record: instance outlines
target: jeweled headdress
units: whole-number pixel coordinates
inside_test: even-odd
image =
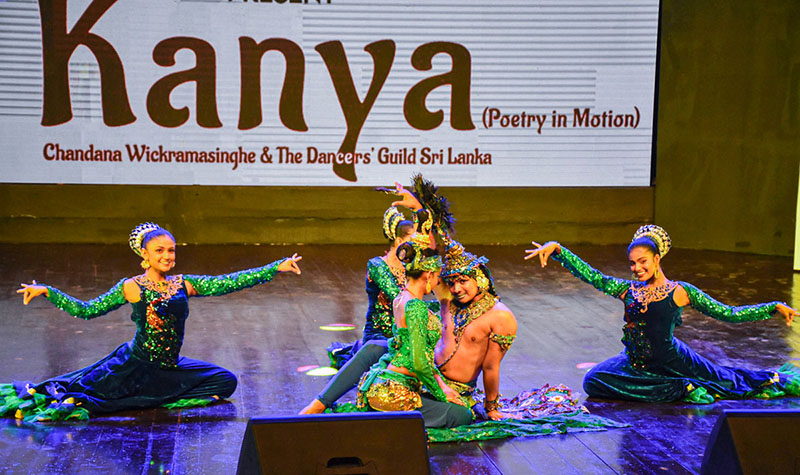
[[[159,225],[149,222],[140,224],[133,229],[129,237],[129,244],[134,253],[141,257],[142,243],[144,236],[148,233],[155,230],[162,229]]]
[[[642,226],[633,234],[632,242],[640,238],[645,237],[653,241],[658,249],[659,255],[663,258],[671,248],[671,240],[667,232],[659,226],[650,224]]]
[[[493,279],[487,265],[489,261],[485,256],[478,256],[465,250],[462,244],[445,236],[445,255],[444,266],[441,273],[442,279],[447,279],[456,275],[467,275],[475,279],[481,291],[488,291],[497,296],[494,284]]]
[[[413,220],[415,228],[415,233],[411,236],[411,241],[423,248],[430,247],[431,245],[431,233],[434,223],[433,219],[430,213],[425,210],[420,210],[416,212],[415,211]]]
[[[439,271],[442,267],[442,258],[437,254],[432,256],[426,257],[422,254],[429,247],[426,245],[421,245],[412,239],[412,240],[400,246],[397,251],[397,256],[403,263],[406,272],[425,271]],[[409,259],[408,254],[414,252],[413,258],[409,261],[405,262]]]
[[[384,236],[391,241],[394,241],[397,237],[397,227],[399,223],[405,219],[405,217],[396,207],[392,206],[385,211],[383,218],[383,225],[382,227]]]
[[[430,181],[424,179],[421,174],[417,174],[412,177],[413,183],[411,192],[425,209],[429,211],[434,225],[440,229],[450,232],[454,232],[455,219],[449,209],[450,203],[445,197],[438,194],[438,188]]]

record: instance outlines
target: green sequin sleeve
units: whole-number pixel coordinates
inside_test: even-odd
[[[75,317],[87,320],[101,316],[118,308],[127,303],[124,294],[123,286],[125,279],[121,279],[117,284],[104,294],[93,299],[87,302],[72,297],[53,287],[47,286],[48,292],[47,299],[60,309]]]
[[[184,275],[184,280],[190,283],[200,296],[219,296],[248,288],[260,284],[268,282],[272,279],[277,272],[277,268],[285,259],[280,259],[265,266],[217,276],[188,275]]]
[[[688,295],[691,307],[706,315],[718,320],[734,323],[769,319],[776,310],[776,306],[781,302],[776,301],[754,305],[740,306],[730,306],[717,301],[693,285],[683,282],[678,282]]]
[[[371,279],[388,298],[390,302],[398,296],[400,292],[400,288],[397,284],[396,279],[387,265],[374,265],[371,259],[368,263],[368,273]]]
[[[409,368],[435,398],[441,401],[446,401],[446,396],[436,380],[435,375],[438,370],[435,365],[433,348],[429,347],[427,343],[428,321],[428,307],[424,301],[417,299],[408,301],[405,307],[405,318],[409,336],[411,363],[414,368]]]
[[[618,298],[628,290],[631,282],[605,275],[592,267],[586,262],[563,246],[561,246],[561,252],[552,254],[552,258],[558,262],[571,273],[583,281],[590,284],[607,295]]]

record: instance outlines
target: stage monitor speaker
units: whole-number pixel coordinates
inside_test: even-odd
[[[396,474],[429,474],[429,463],[427,451],[427,439],[421,414],[415,412],[380,412],[310,415],[305,416],[253,418],[248,422],[240,454],[237,471],[238,475],[263,474],[363,475]]]
[[[725,410],[717,420],[706,448],[701,468],[701,474],[707,475],[756,474],[780,475],[785,474],[800,475],[800,410]]]

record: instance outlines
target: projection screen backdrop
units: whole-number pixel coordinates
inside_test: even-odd
[[[438,184],[452,186],[649,186],[650,179],[659,0],[487,1],[449,1],[277,0],[260,2],[180,0],[0,1],[0,135],[0,172],[4,183],[39,183],[258,185],[385,185],[419,170]]]

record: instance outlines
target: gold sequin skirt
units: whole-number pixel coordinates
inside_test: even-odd
[[[414,378],[387,370],[383,370],[375,374],[371,372],[366,374],[362,377],[362,381],[359,385],[358,397],[359,407],[366,405],[377,411],[412,411],[422,406],[422,402],[420,394],[421,384]],[[367,378],[372,380],[368,387],[364,388],[364,383]]]

